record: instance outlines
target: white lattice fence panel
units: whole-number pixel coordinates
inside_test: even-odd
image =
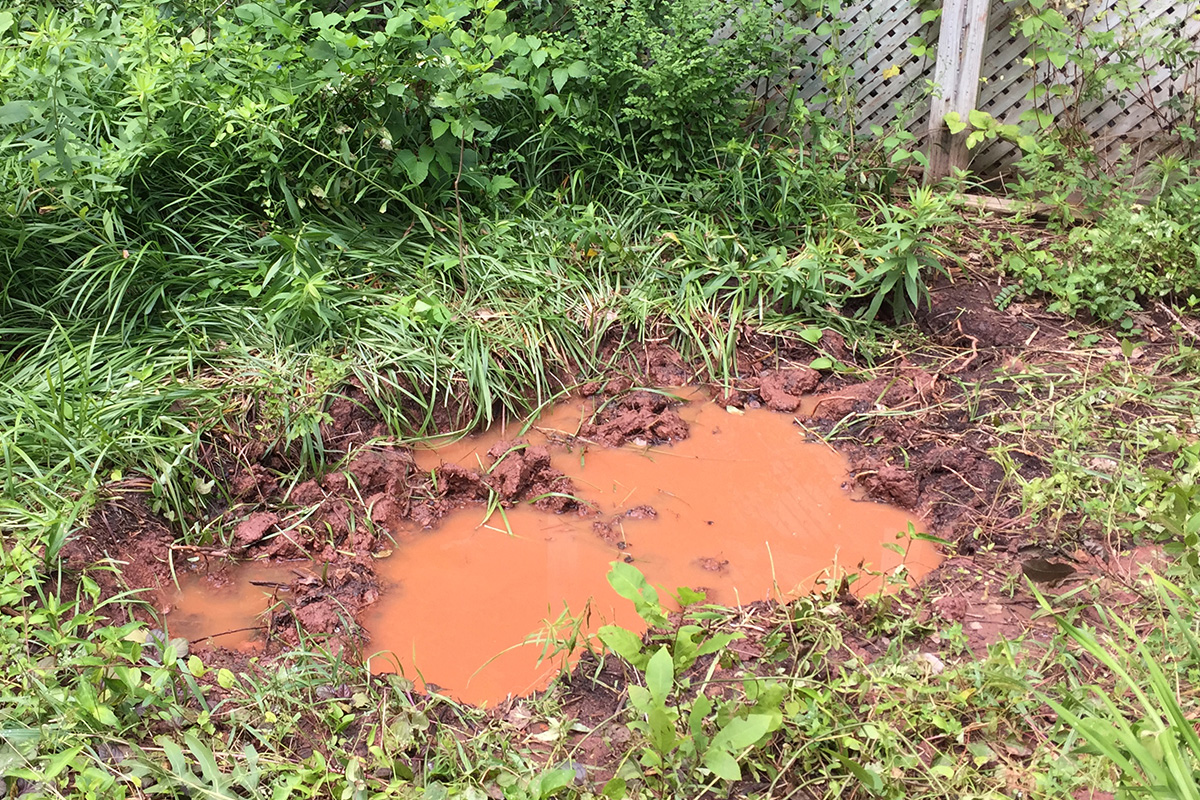
[[[786,78],[762,82],[754,89],[769,107],[784,103],[791,96],[829,114],[839,110],[827,100],[843,87],[859,134],[867,135],[875,124],[887,128],[900,121],[916,134],[923,134],[927,128],[929,88],[934,76],[934,49],[924,56],[915,55],[909,41],[915,36],[936,48],[938,23],[921,24],[921,8],[906,0],[859,0],[839,11],[835,20],[806,19],[799,26],[810,31],[801,44],[801,63]],[[1089,135],[1103,163],[1112,163],[1124,147],[1132,152],[1135,168],[1171,147],[1178,139],[1170,133],[1177,113],[1168,106],[1170,97],[1200,83],[1193,64],[1193,74],[1173,74],[1164,66],[1150,71],[1149,77],[1128,91],[1103,86],[1094,95],[1074,103],[1061,119],[1076,120]],[[995,0],[991,6],[982,66],[978,107],[1005,123],[1015,123],[1036,104],[1029,96],[1035,85],[1048,86],[1070,76],[1070,64],[1063,75],[1044,68],[1036,71],[1028,61],[1032,45],[1022,35],[1012,33],[1017,4]],[[1171,35],[1200,49],[1200,5],[1197,0],[1098,0],[1085,9],[1089,26],[1137,35]],[[971,169],[981,175],[996,174],[1019,156],[1013,144],[993,140],[971,151]],[[831,49],[841,52],[837,63],[846,68],[842,84],[828,85],[823,78],[822,54]],[[1061,111],[1061,103],[1050,103],[1043,97],[1036,105],[1042,111]],[[1134,26],[1119,27],[1125,17],[1134,21]],[[836,33],[822,22],[838,22]]]
[[[759,94],[770,102],[786,102],[789,92],[795,92],[795,97],[815,109],[831,111],[831,104],[822,101],[840,88],[852,100],[858,133],[867,134],[873,124],[889,125],[898,117],[894,103],[913,99],[920,104],[927,81],[933,78],[933,60],[913,55],[908,43],[910,38],[921,35],[927,38],[931,26],[936,36],[936,26],[922,25],[919,11],[907,0],[860,0],[843,9],[834,20],[809,18],[799,25],[814,32],[802,42],[800,64],[786,80],[773,82],[761,88]],[[830,65],[845,68],[844,86],[829,88],[821,75]],[[828,51],[841,52],[834,65],[822,64],[821,57]],[[824,22],[846,26],[840,32],[821,32]],[[905,116],[913,118],[924,112],[905,105]],[[894,66],[901,72],[891,79],[884,76]]]

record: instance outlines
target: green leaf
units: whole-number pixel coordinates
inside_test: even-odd
[[[704,764],[711,772],[719,777],[729,781],[736,781],[741,779],[740,767],[734,757],[726,750],[711,748],[704,755]]]
[[[171,770],[175,777],[181,777],[192,774],[188,766],[182,750],[177,743],[170,739],[165,737],[160,737],[157,741],[162,748],[171,766]]]
[[[950,112],[943,117],[945,123],[952,134],[956,135],[962,132],[966,129],[967,125],[962,121],[961,116],[958,112]]]
[[[394,157],[399,161],[406,171],[411,182],[416,185],[420,185],[427,178],[429,170],[429,163],[408,150],[397,150]]]
[[[883,787],[883,782],[878,772],[871,768],[865,767],[857,762],[839,755],[838,757],[843,766],[855,776],[870,792],[875,793],[879,792]],[[934,767],[931,771],[932,772],[938,768]],[[950,775],[954,775],[952,769]]]
[[[585,62],[581,60],[576,60],[566,67],[568,75],[573,78],[581,79],[589,76],[590,72]]]
[[[444,120],[435,118],[430,121],[430,125],[431,135],[434,140],[441,138],[450,127],[450,123]]]
[[[682,630],[677,632],[673,647],[672,659],[676,671],[681,673],[693,664],[698,656],[698,648],[694,639],[695,635],[702,630],[699,626],[687,626]]]
[[[819,357],[810,362],[809,367],[814,370],[823,370],[831,368],[833,365],[832,359],[825,357]]]
[[[236,678],[233,672],[226,668],[222,668],[218,670],[217,677],[217,682],[220,687],[227,690],[234,686],[236,682]]]
[[[741,750],[754,744],[770,731],[772,720],[769,715],[761,714],[751,714],[744,718],[734,717],[713,738],[712,747],[733,750]]]
[[[99,704],[94,707],[93,712],[96,719],[103,726],[112,728],[116,728],[120,725],[119,721],[111,707],[103,704]]]
[[[697,658],[717,652],[725,648],[729,643],[735,639],[742,638],[742,634],[738,633],[725,633],[723,634],[717,634],[713,636],[699,647],[696,653]]]
[[[811,344],[815,344],[819,343],[824,333],[823,329],[815,327],[809,327],[800,331],[798,335],[803,340]]]
[[[185,735],[184,741],[200,766],[203,776],[214,786],[219,786],[222,782],[223,776],[217,764],[215,756],[211,749],[198,740],[194,735],[189,733]]]
[[[496,73],[486,73],[476,81],[473,88],[478,92],[489,97],[500,98],[507,96],[513,90],[524,88],[526,84],[517,78]]]
[[[642,640],[633,632],[616,625],[607,625],[600,628],[597,634],[601,641],[609,650],[627,661],[636,668],[640,669],[644,668],[648,658],[642,650]]]
[[[678,740],[675,724],[675,719],[670,710],[660,704],[652,704],[647,713],[647,720],[650,730],[651,745],[661,754],[665,754],[673,750]]]
[[[575,769],[558,768],[540,774],[531,785],[532,796],[538,800],[549,797],[572,783],[575,777]]]
[[[601,793],[601,796],[613,800],[619,800],[626,796],[627,783],[625,779],[620,777],[614,777],[606,783]]]
[[[977,128],[989,128],[995,121],[991,114],[975,109],[969,111],[968,117],[970,124]]]
[[[672,657],[667,647],[663,646],[649,659],[645,674],[647,688],[656,703],[665,704],[674,682],[674,673]]]
[[[703,722],[713,710],[713,701],[701,691],[693,702],[688,718],[689,728],[693,737],[698,740],[697,746],[699,747],[699,741],[703,736]]]
[[[493,33],[501,29],[507,21],[507,13],[502,9],[496,9],[487,15],[484,28],[486,33]]]
[[[659,603],[657,591],[649,584],[644,576],[636,567],[621,561],[611,562],[611,568],[607,576],[607,580],[619,596],[636,603],[640,600],[655,604]]]
[[[28,101],[12,101],[0,106],[0,125],[12,125],[21,123],[32,117],[34,113],[34,108],[32,103]]]
[[[13,14],[4,10],[3,12],[0,12],[0,34],[6,33],[12,26],[15,20]]]
[[[83,749],[83,745],[80,745],[53,755],[48,759],[47,763],[42,772],[42,779],[48,781],[53,781],[62,771]]]
[[[491,178],[490,182],[489,193],[494,196],[503,191],[516,187],[518,183],[510,177],[503,175],[496,175]]]
[[[636,710],[644,714],[648,714],[653,704],[649,691],[644,687],[632,684],[627,687],[629,703]]]
[[[557,67],[552,72],[552,80],[555,86],[556,91],[560,92],[570,76],[568,69],[564,67]]]

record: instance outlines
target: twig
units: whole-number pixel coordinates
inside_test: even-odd
[[[1174,311],[1162,301],[1158,301],[1157,304],[1161,310],[1169,316],[1189,337],[1194,342],[1200,343],[1200,336],[1187,325]]]
[[[963,371],[971,364],[975,361],[978,356],[978,339],[965,333],[962,328],[961,321],[956,319],[955,324],[961,336],[969,340],[971,344],[971,349],[968,354],[960,354],[951,359],[950,363],[958,359],[963,355],[968,355],[968,358],[960,365],[952,369],[941,369],[942,374],[957,374]]]
[[[192,643],[197,643],[223,636],[250,631],[264,630],[267,626],[250,626],[228,630],[218,633],[195,638],[189,641]]]

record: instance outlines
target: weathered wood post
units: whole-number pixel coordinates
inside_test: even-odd
[[[925,182],[930,183],[949,176],[954,168],[966,168],[968,156],[965,142],[966,134],[952,135],[943,121],[947,113],[958,112],[965,123],[970,111],[975,109],[978,95],[982,55],[987,33],[989,0],[944,0],[941,20],[934,80],[936,95],[932,98],[928,131],[928,166],[925,173]]]

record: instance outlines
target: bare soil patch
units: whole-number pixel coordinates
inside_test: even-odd
[[[826,436],[853,461],[847,483],[870,497],[921,513],[931,533],[950,542],[950,556],[922,587],[901,597],[915,616],[963,625],[972,649],[979,651],[999,638],[1041,634],[1019,572],[1040,539],[1005,484],[1005,469],[991,457],[997,435],[978,420],[1005,405],[1004,376],[1035,360],[1079,356],[1069,321],[1028,306],[997,310],[989,286],[962,279],[934,288],[932,303],[916,319],[928,344],[899,351],[891,363],[866,369],[840,335],[828,331],[816,346],[790,336],[743,335],[732,385],[712,387],[721,402],[732,407],[763,407],[790,414],[812,435]],[[94,572],[108,597],[128,588],[145,590],[148,605],[167,611],[173,569],[218,569],[224,558],[311,559],[321,566],[321,577],[298,576],[288,588],[289,602],[268,620],[267,654],[295,644],[297,626],[351,655],[366,644],[355,617],[380,596],[373,561],[390,547],[388,536],[407,524],[431,529],[451,508],[494,502],[510,505],[534,498],[547,514],[574,510],[571,481],[551,466],[548,452],[517,439],[490,450],[485,470],[447,465],[431,473],[418,468],[407,448],[387,442],[382,418],[361,386],[352,383],[331,404],[324,432],[331,450],[351,453],[342,467],[290,485],[264,448],[247,448],[224,476],[233,504],[216,510],[209,524],[228,532],[225,543],[205,549],[176,544],[170,524],[151,512],[137,491],[123,491],[95,510],[86,528],[70,538],[63,563],[74,572],[106,559],[118,569]],[[610,447],[629,442],[657,444],[684,439],[689,431],[666,394],[638,388],[695,384],[700,370],[663,343],[631,347],[612,341],[613,376],[580,386],[578,392],[601,400],[600,410],[578,434]],[[610,718],[624,679],[607,664],[597,678],[583,662],[564,685],[564,708],[589,726]],[[1092,580],[1116,603],[1133,591],[1132,563],[1153,553],[1124,554],[1108,545],[1100,557],[1080,541],[1077,550],[1060,554],[1080,567],[1070,581]],[[612,742],[595,733],[578,740],[590,763],[603,763]],[[885,647],[872,637],[849,636],[859,658]],[[820,373],[809,366],[816,357],[831,357],[851,370]],[[1164,329],[1152,328],[1147,347],[1169,347]],[[245,660],[243,655],[213,649],[211,659]],[[440,424],[449,429],[464,409],[447,412]],[[1033,457],[1021,467],[1033,473],[1043,467]],[[744,658],[754,661],[752,640]]]

